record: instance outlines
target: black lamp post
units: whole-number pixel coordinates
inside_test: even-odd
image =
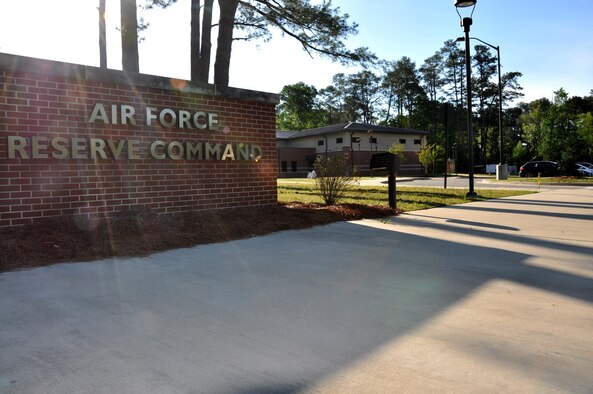
[[[500,51],[500,46],[495,46],[475,37],[470,37],[470,39],[476,40],[496,50],[497,52],[498,79],[498,119],[499,141],[499,164],[503,165],[503,146],[502,123],[502,95],[501,74]],[[465,37],[459,37],[456,41],[458,42],[465,41]]]
[[[468,102],[467,119],[468,145],[469,169],[469,191],[467,194],[468,197],[476,196],[474,189],[474,136],[472,128],[472,101],[471,78],[471,72],[469,36],[470,28],[472,24],[472,17],[477,0],[454,0],[454,4],[457,12],[461,20],[461,25],[464,29],[466,74],[467,84],[467,104]],[[472,7],[471,13],[469,17],[462,17],[458,10],[461,8],[467,8]]]

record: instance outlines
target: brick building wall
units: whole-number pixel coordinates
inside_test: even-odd
[[[294,177],[304,177],[312,169],[316,154],[314,148],[278,148],[279,172],[279,177],[283,178]],[[285,164],[286,169],[282,168]]]
[[[0,54],[0,227],[24,225],[49,217],[80,215],[88,219],[96,219],[130,209],[149,208],[158,214],[171,214],[196,210],[206,210],[277,204],[277,159],[275,135],[275,107],[278,95],[230,88],[220,89],[215,86],[99,68]]]

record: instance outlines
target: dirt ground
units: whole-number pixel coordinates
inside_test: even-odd
[[[38,224],[12,229],[0,229],[0,272],[31,268],[62,262],[86,261],[112,257],[141,256],[164,250],[239,239],[285,230],[306,228],[338,221],[386,217],[396,213],[386,206],[371,206],[348,204],[329,206],[313,204],[289,203],[276,206],[189,213],[176,216],[159,216],[149,210],[124,212],[112,219],[91,225],[76,218],[54,218]]]

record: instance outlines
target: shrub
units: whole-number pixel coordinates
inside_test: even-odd
[[[430,169],[431,167],[432,173],[437,173],[438,164],[441,162],[445,155],[444,148],[436,144],[432,144],[423,148],[417,153],[419,160],[421,164]]]
[[[398,143],[394,143],[389,147],[389,152],[394,154],[398,156],[400,160],[400,164],[401,163],[405,160],[405,144]]]
[[[349,187],[356,181],[356,176],[352,171],[350,163],[341,155],[329,156],[331,157],[322,156],[318,156],[314,164],[314,168],[317,175],[316,184],[320,194],[326,205],[333,205],[339,202],[344,196]]]

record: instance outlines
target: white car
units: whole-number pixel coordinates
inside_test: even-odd
[[[590,167],[585,164],[591,164],[589,163],[577,163],[576,165],[576,169],[578,173],[582,176],[592,177],[593,175],[593,166]]]

